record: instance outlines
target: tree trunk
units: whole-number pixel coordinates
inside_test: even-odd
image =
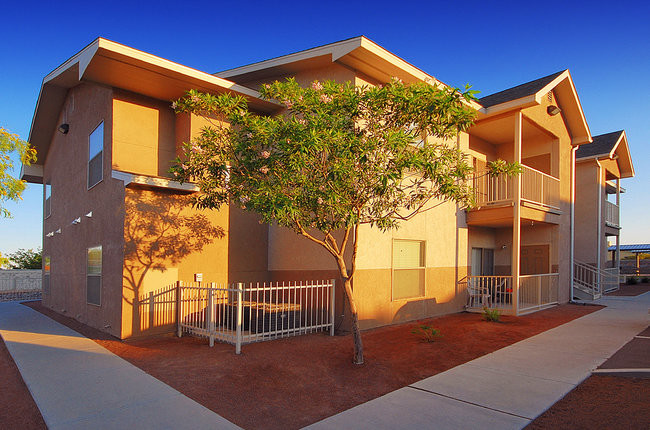
[[[351,282],[352,278],[345,277],[344,282],[345,291],[351,310],[352,328],[354,347],[354,354],[353,363],[360,365],[364,363],[363,350],[363,345],[358,322],[358,317],[356,305],[354,298],[353,298]]]

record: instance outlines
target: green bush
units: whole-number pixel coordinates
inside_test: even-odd
[[[492,322],[499,322],[501,314],[500,314],[499,310],[495,309],[490,309],[484,306],[483,311],[483,317],[485,321]]]
[[[627,284],[629,285],[633,285],[637,284],[638,281],[636,277],[628,277],[627,280]]]
[[[437,338],[442,337],[442,335],[439,330],[430,326],[426,325],[420,325],[420,326],[412,329],[411,332],[419,336],[428,342],[434,342]]]

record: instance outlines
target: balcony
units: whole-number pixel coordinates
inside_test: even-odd
[[[500,311],[505,314],[521,315],[543,309],[558,303],[559,273],[543,273],[545,274],[519,275],[519,284],[516,293],[513,289],[514,276],[467,276],[461,284],[465,284],[468,292],[467,311],[472,312],[481,312],[486,308]],[[512,301],[515,293],[518,297],[518,302]]]
[[[620,214],[619,210],[619,206],[611,202],[607,201],[605,203],[605,222],[607,226],[615,228],[620,228],[619,214]]]
[[[472,225],[493,226],[503,226],[511,224],[513,215],[511,208],[514,204],[515,188],[518,182],[517,177],[504,174],[493,176],[489,175],[487,169],[476,173],[472,181],[474,192],[475,207],[470,210],[468,216],[468,224]],[[522,164],[521,183],[521,206],[528,209],[522,213],[522,219],[546,222],[557,224],[560,220],[554,217],[561,214],[560,205],[560,180],[550,175]]]

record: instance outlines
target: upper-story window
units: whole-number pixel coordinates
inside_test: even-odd
[[[88,170],[88,189],[89,189],[98,183],[103,179],[103,157],[104,135],[104,123],[102,121],[89,136],[89,147]]]
[[[51,207],[52,187],[49,180],[45,183],[44,190],[44,217],[47,218],[51,215]]]

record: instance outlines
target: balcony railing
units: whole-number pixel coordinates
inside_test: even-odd
[[[468,295],[467,310],[481,310],[484,308],[497,309],[507,311],[513,311],[513,287],[512,276],[467,276],[466,281]]]
[[[611,202],[606,201],[606,220],[605,218],[606,224],[615,227],[620,227],[619,220],[619,206]]]
[[[521,200],[542,206],[555,209],[559,209],[559,195],[560,187],[559,179],[537,170],[524,165],[522,165],[521,181]],[[487,170],[476,172],[473,179],[474,195],[476,206],[481,207],[511,202],[514,200],[514,191],[517,183],[516,176],[509,176],[505,174],[501,174],[494,176],[489,175]]]
[[[524,275],[519,276],[519,306],[518,313],[524,313],[540,309],[547,306],[553,305],[558,303],[559,274],[555,273],[550,273],[546,274]]]

